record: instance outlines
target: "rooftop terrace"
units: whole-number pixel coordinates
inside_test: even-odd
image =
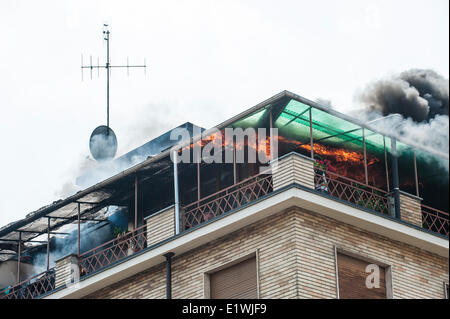
[[[0,259],[17,262],[16,281],[0,292],[0,298],[39,298],[61,289],[66,285],[62,266],[72,263],[78,264],[82,280],[135,255],[153,249],[170,238],[194,231],[219,218],[233,213],[292,187],[296,187],[371,214],[395,221],[434,236],[448,240],[449,221],[448,208],[448,193],[448,156],[379,132],[375,128],[294,94],[285,91],[217,126],[218,130],[210,130],[179,144],[173,150],[166,150],[63,200],[58,201],[30,214],[26,218],[0,229]],[[225,148],[253,150],[264,154],[252,163],[247,156],[243,162],[219,163],[195,162],[195,152],[190,152],[190,163],[173,163],[170,156],[175,153],[181,157],[183,150],[194,150],[199,144],[201,150],[218,140],[218,133],[224,138],[219,157],[225,159]],[[224,136],[224,128],[261,128],[267,134],[262,146],[245,139],[241,145],[237,141],[228,145]],[[32,264],[34,271],[24,273],[21,266],[25,263]],[[278,139],[274,135],[272,128],[278,128]]]

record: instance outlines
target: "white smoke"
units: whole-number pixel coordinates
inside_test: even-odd
[[[115,225],[111,222],[94,222],[90,221],[80,225],[80,248],[81,252],[89,250],[100,245],[113,238]],[[68,235],[58,235],[61,237],[55,237],[51,239],[50,260],[50,268],[54,266],[55,261],[68,255],[77,253],[78,247],[78,229],[76,224],[67,224],[59,229],[58,231],[68,233]],[[34,273],[36,274],[45,271],[47,264],[47,254],[45,248],[44,251],[33,255],[33,259]],[[123,210],[123,207],[110,206],[107,211],[104,211],[104,216],[109,217]],[[44,248],[45,245],[40,248]]]
[[[437,160],[440,166],[449,172],[449,117],[446,115],[437,115],[428,122],[417,123],[410,118],[405,119],[401,116],[396,114],[384,117],[381,113],[375,111],[367,112],[366,110],[352,111],[352,116],[356,117],[366,123],[369,128],[372,128],[382,133],[399,138],[406,143],[428,151],[426,152],[418,152],[422,158],[432,160]]]

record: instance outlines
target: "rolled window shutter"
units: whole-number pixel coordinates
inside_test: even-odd
[[[361,260],[343,254],[337,253],[338,273],[339,295],[340,299],[386,299],[385,268],[380,266],[380,273],[379,288],[372,288],[370,289],[366,287],[366,278],[372,273],[366,273],[365,271],[367,266],[372,263]]]
[[[210,275],[211,299],[257,299],[257,287],[256,264],[256,258],[252,258],[214,273]]]

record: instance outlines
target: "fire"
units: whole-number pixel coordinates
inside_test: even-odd
[[[358,153],[353,151],[349,151],[344,149],[338,149],[340,148],[333,149],[317,143],[314,143],[314,153],[324,156],[332,156],[336,162],[342,162],[361,163],[364,159],[363,154]],[[308,150],[312,149],[309,144],[307,145],[303,145],[302,147]]]
[[[360,152],[349,150],[342,148],[323,145],[318,143],[313,144],[315,154],[319,155],[330,161],[333,169],[338,174],[344,176],[363,182],[365,181],[364,159],[364,155],[362,151]],[[380,165],[376,165],[381,161],[377,157],[367,154],[367,166],[371,173],[370,180],[372,183],[372,179],[383,180],[384,178],[384,173]],[[296,140],[292,140],[279,136],[279,142],[290,144],[298,148],[300,148],[310,152],[311,148],[311,144],[305,144]]]
[[[347,177],[363,183],[365,182],[364,155],[363,151],[356,151],[350,150],[340,147],[328,146],[315,142],[313,145],[315,154],[329,161],[331,164],[330,170],[339,175]],[[385,188],[386,182],[386,174],[384,162],[375,156],[366,153],[367,159],[368,179],[369,183],[380,188]],[[231,140],[227,140],[223,131],[221,132],[216,132],[205,137],[186,147],[185,149],[200,149],[212,142],[219,149],[230,148],[234,145]],[[243,141],[239,141],[236,145],[236,150],[242,150],[246,148],[255,150],[264,154],[268,160],[271,156],[270,143],[270,135],[260,142],[256,135],[256,139],[249,141],[247,138]],[[295,149],[301,149],[309,153],[311,149],[311,145],[295,140],[288,139],[282,136],[278,136],[279,146],[282,148],[287,145],[291,145],[290,150]],[[282,152],[287,150],[280,150]]]
[[[183,150],[198,148],[202,148],[208,144],[213,143],[214,145],[223,149],[227,147],[232,148],[233,146],[233,141],[225,139],[223,132],[216,132],[197,141],[183,148]],[[246,147],[256,150],[265,154],[267,158],[270,158],[270,136],[266,137],[265,141],[259,141],[257,134],[254,141],[250,141],[249,139],[245,139],[244,142],[236,142],[235,144],[236,150],[242,150]]]
[[[335,162],[360,163],[364,162],[364,154],[354,151],[347,150],[343,148],[337,148],[323,145],[318,143],[313,144],[314,149],[314,153],[318,154],[322,156],[328,156],[333,157]],[[311,150],[311,144],[305,144],[295,140],[290,140],[283,137],[279,135],[278,139],[282,142],[293,144],[299,147],[309,151]],[[367,164],[370,165],[379,161],[379,159],[373,156],[368,156],[367,160]]]
[[[332,162],[338,166],[341,166],[340,163],[345,163],[348,165],[357,165],[362,164],[364,160],[364,156],[362,152],[353,151],[324,145],[318,143],[314,143],[314,153],[323,156],[332,158]],[[187,149],[192,149],[195,147],[201,148],[210,143],[212,143],[219,147],[225,148],[226,147],[232,147],[233,144],[231,140],[225,140],[223,132],[216,132],[201,139],[184,148]],[[236,143],[236,150],[242,150],[246,147],[257,150],[264,153],[270,159],[270,135],[260,144],[256,136],[256,140],[251,142],[247,139],[243,142]],[[311,150],[311,146],[295,140],[291,140],[281,136],[278,136],[278,140],[281,142],[292,144],[299,148],[309,151]],[[379,162],[379,159],[373,156],[369,155],[367,157],[367,165],[369,166]]]

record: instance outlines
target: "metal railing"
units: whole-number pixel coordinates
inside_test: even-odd
[[[449,213],[439,210],[433,208],[422,204],[421,206],[422,212],[422,227],[429,230],[448,236],[449,234]]]
[[[272,176],[265,174],[259,174],[201,199],[200,201],[194,202],[182,208],[181,220],[182,230],[185,230],[231,210],[254,200],[272,191]],[[147,239],[146,224],[136,230],[114,239],[83,253],[79,256],[80,276],[84,276],[129,256],[146,247]]]
[[[181,211],[181,221],[182,231],[193,227],[231,210],[239,207],[272,192],[273,188],[272,175],[264,174],[259,174],[226,188],[220,191],[205,197],[198,201],[189,204],[183,207]]]
[[[81,276],[94,272],[104,267],[116,262],[145,248],[147,243],[146,225],[143,225],[135,230],[118,237],[92,249],[82,253],[79,257],[80,275]]]
[[[43,295],[55,289],[55,273],[54,268],[39,274],[35,275],[30,278],[15,285],[11,287],[6,288],[0,291],[0,299],[33,299],[38,298]]]
[[[369,209],[385,214],[389,214],[389,198],[387,197],[388,193],[385,191],[369,185],[364,184],[355,180],[328,171],[316,170],[314,176],[314,182],[316,191],[323,192],[340,199],[357,205],[364,208]]]
[[[189,229],[260,198],[273,191],[273,180],[271,174],[258,174],[187,205],[181,208],[181,231]],[[314,170],[314,177],[315,190],[368,209],[384,214],[390,214],[389,194],[383,190],[328,171]],[[135,230],[113,239],[79,255],[78,260],[81,276],[89,274],[134,254],[147,247],[147,228],[145,224]],[[37,298],[55,289],[55,270],[51,270],[34,276],[14,286],[3,289],[0,293],[0,299],[14,299]],[[449,214],[422,204],[422,212],[423,228],[448,236],[449,228]]]

